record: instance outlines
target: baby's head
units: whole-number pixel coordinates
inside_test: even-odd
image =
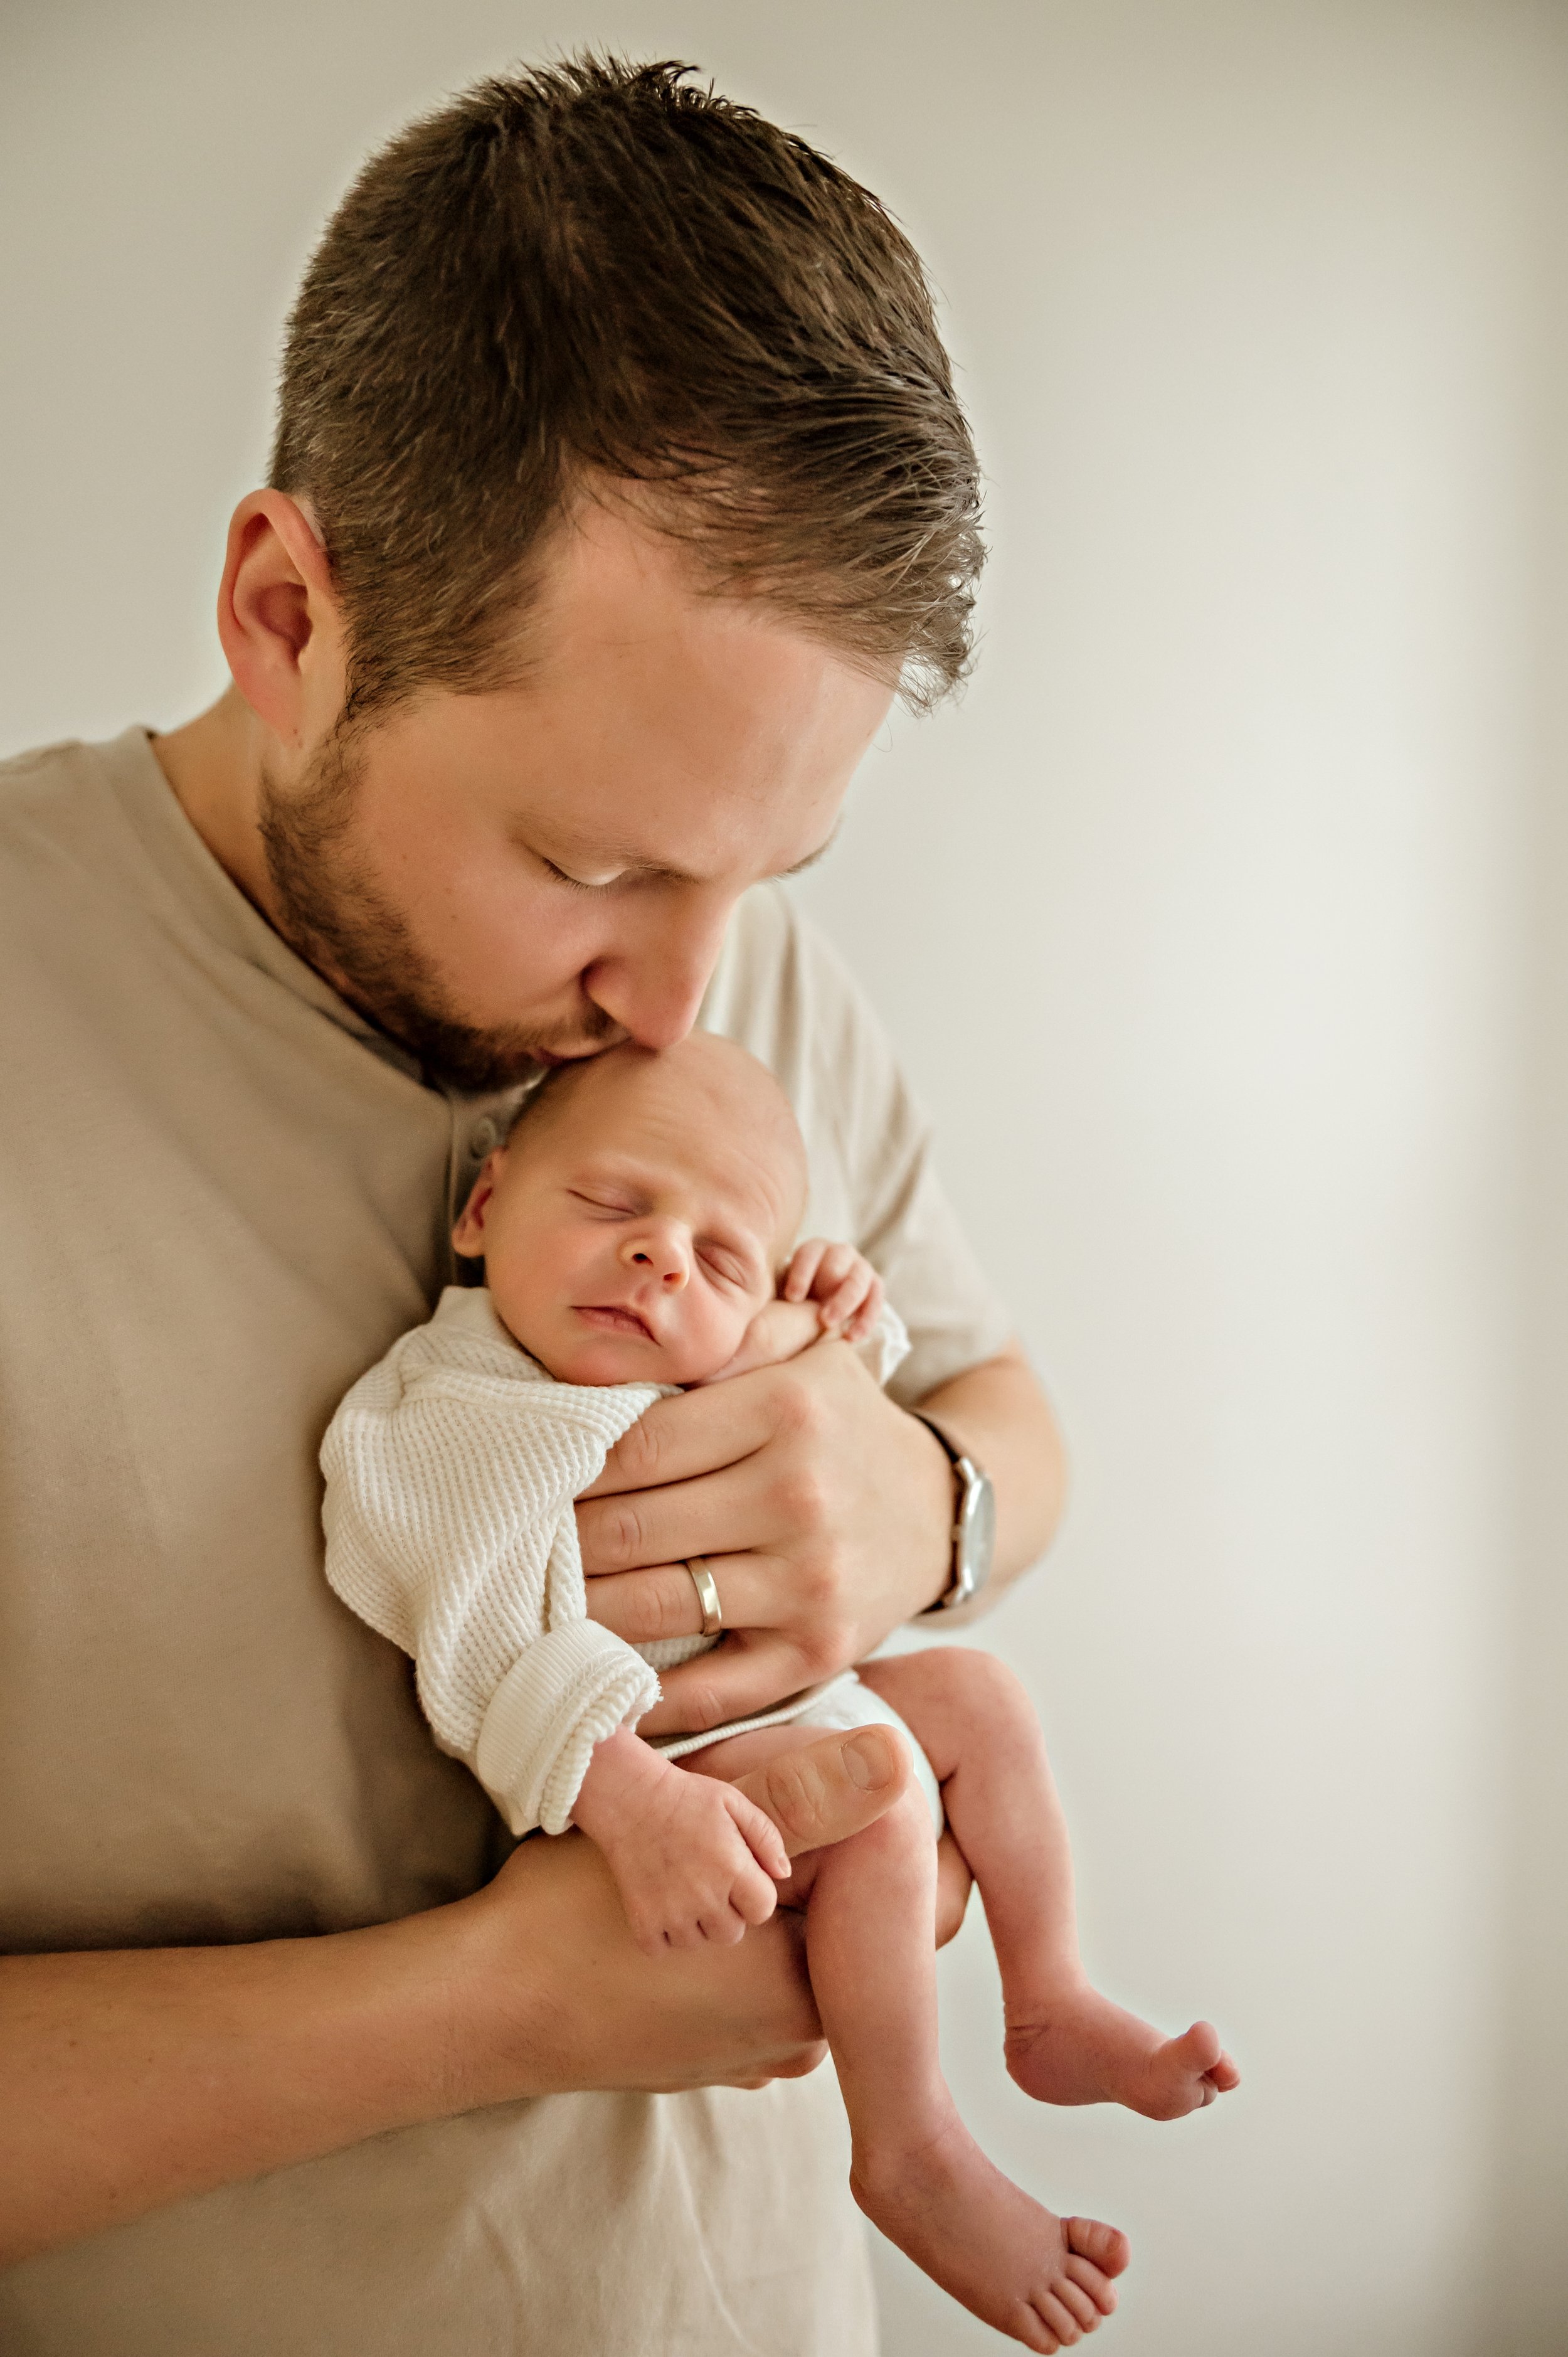
[[[513,1337],[557,1379],[585,1385],[645,1381],[687,1385],[714,1375],[735,1354],[749,1323],[774,1294],[776,1273],[796,1236],[806,1193],[806,1151],[788,1098],[766,1067],[729,1040],[695,1032],[674,1048],[657,1053],[625,1045],[553,1073],[525,1110],[506,1146],[489,1157],[453,1235],[458,1252],[483,1259],[494,1308]]]

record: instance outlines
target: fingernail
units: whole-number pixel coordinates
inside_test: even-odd
[[[847,1773],[855,1784],[865,1790],[877,1790],[893,1780],[897,1765],[891,1746],[886,1738],[875,1730],[865,1730],[853,1737],[843,1747],[843,1759]]]

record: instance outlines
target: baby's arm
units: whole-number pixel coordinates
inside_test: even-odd
[[[825,1334],[834,1334],[854,1344],[871,1334],[884,1308],[885,1295],[881,1277],[853,1246],[814,1239],[798,1246],[780,1279],[778,1298],[766,1305],[752,1321],[734,1358],[710,1382],[781,1363],[800,1353]]]
[[[778,1903],[774,1883],[789,1878],[792,1867],[774,1822],[733,1786],[681,1769],[625,1727],[596,1745],[572,1811],[574,1823],[598,1846],[614,1878],[634,1936],[644,1952],[738,1943],[747,1927],[767,1921]]]

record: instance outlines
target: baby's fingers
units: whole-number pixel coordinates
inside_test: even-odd
[[[859,1255],[854,1255],[852,1265],[822,1301],[821,1313],[825,1328],[845,1328],[863,1308],[869,1295],[880,1284],[874,1272]]]
[[[815,1272],[811,1291],[812,1297],[823,1308],[865,1265],[859,1254],[850,1244],[836,1243],[825,1246]]]
[[[854,1343],[865,1340],[873,1331],[882,1312],[886,1296],[882,1279],[873,1274],[871,1285],[863,1301],[851,1317],[845,1328],[845,1338]]]
[[[732,1904],[721,1900],[714,1902],[702,1915],[698,1927],[698,1943],[728,1946],[736,1945],[744,1938],[747,1924]]]
[[[680,1895],[669,1897],[663,1909],[649,1917],[646,1931],[638,1930],[639,1944],[648,1952],[694,1951],[708,1943],[735,1945],[744,1935],[749,1917],[743,1917],[733,1900],[731,1889],[723,1880],[698,1885]],[[748,1864],[744,1870],[771,1895],[772,1887],[755,1867]]]
[[[694,1910],[689,1913],[660,1907],[628,1910],[630,1927],[637,1945],[645,1954],[657,1955],[672,1949],[691,1948],[701,1944],[703,1937],[699,1917]]]
[[[804,1301],[810,1295],[821,1264],[829,1248],[824,1240],[815,1239],[801,1243],[791,1256],[780,1289],[780,1297],[792,1302]]]
[[[768,1921],[775,1911],[778,1904],[777,1885],[766,1875],[752,1865],[738,1878],[730,1893],[730,1906],[746,1925],[757,1926]]]
[[[718,1925],[719,1910],[710,1910],[707,1914],[677,1919],[665,1927],[660,1938],[660,1950],[692,1951],[700,1948],[711,1938],[718,1938],[717,1929],[710,1932],[709,1922]],[[743,1925],[733,1936],[737,1938],[743,1935]]]
[[[777,1826],[762,1809],[732,1786],[723,1786],[725,1804],[736,1827],[760,1868],[777,1880],[788,1879],[792,1870],[782,1835]]]

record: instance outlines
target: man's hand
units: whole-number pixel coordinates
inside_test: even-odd
[[[577,1510],[590,1616],[633,1642],[691,1633],[701,1624],[686,1558],[704,1555],[718,1585],[727,1634],[715,1651],[663,1674],[664,1697],[641,1724],[644,1732],[705,1729],[775,1703],[865,1657],[890,1631],[935,1600],[949,1578],[953,1495],[950,1464],[932,1433],[886,1398],[846,1343],[825,1339],[789,1362],[659,1402],[623,1437]]]
[[[633,1934],[644,1953],[739,1943],[747,1928],[765,1922],[777,1907],[777,1883],[789,1878],[790,1863],[782,1837],[769,1817],[736,1787],[693,1774],[661,1757],[628,1729],[597,1743],[573,1812],[574,1822],[601,1850],[613,1876]]]

